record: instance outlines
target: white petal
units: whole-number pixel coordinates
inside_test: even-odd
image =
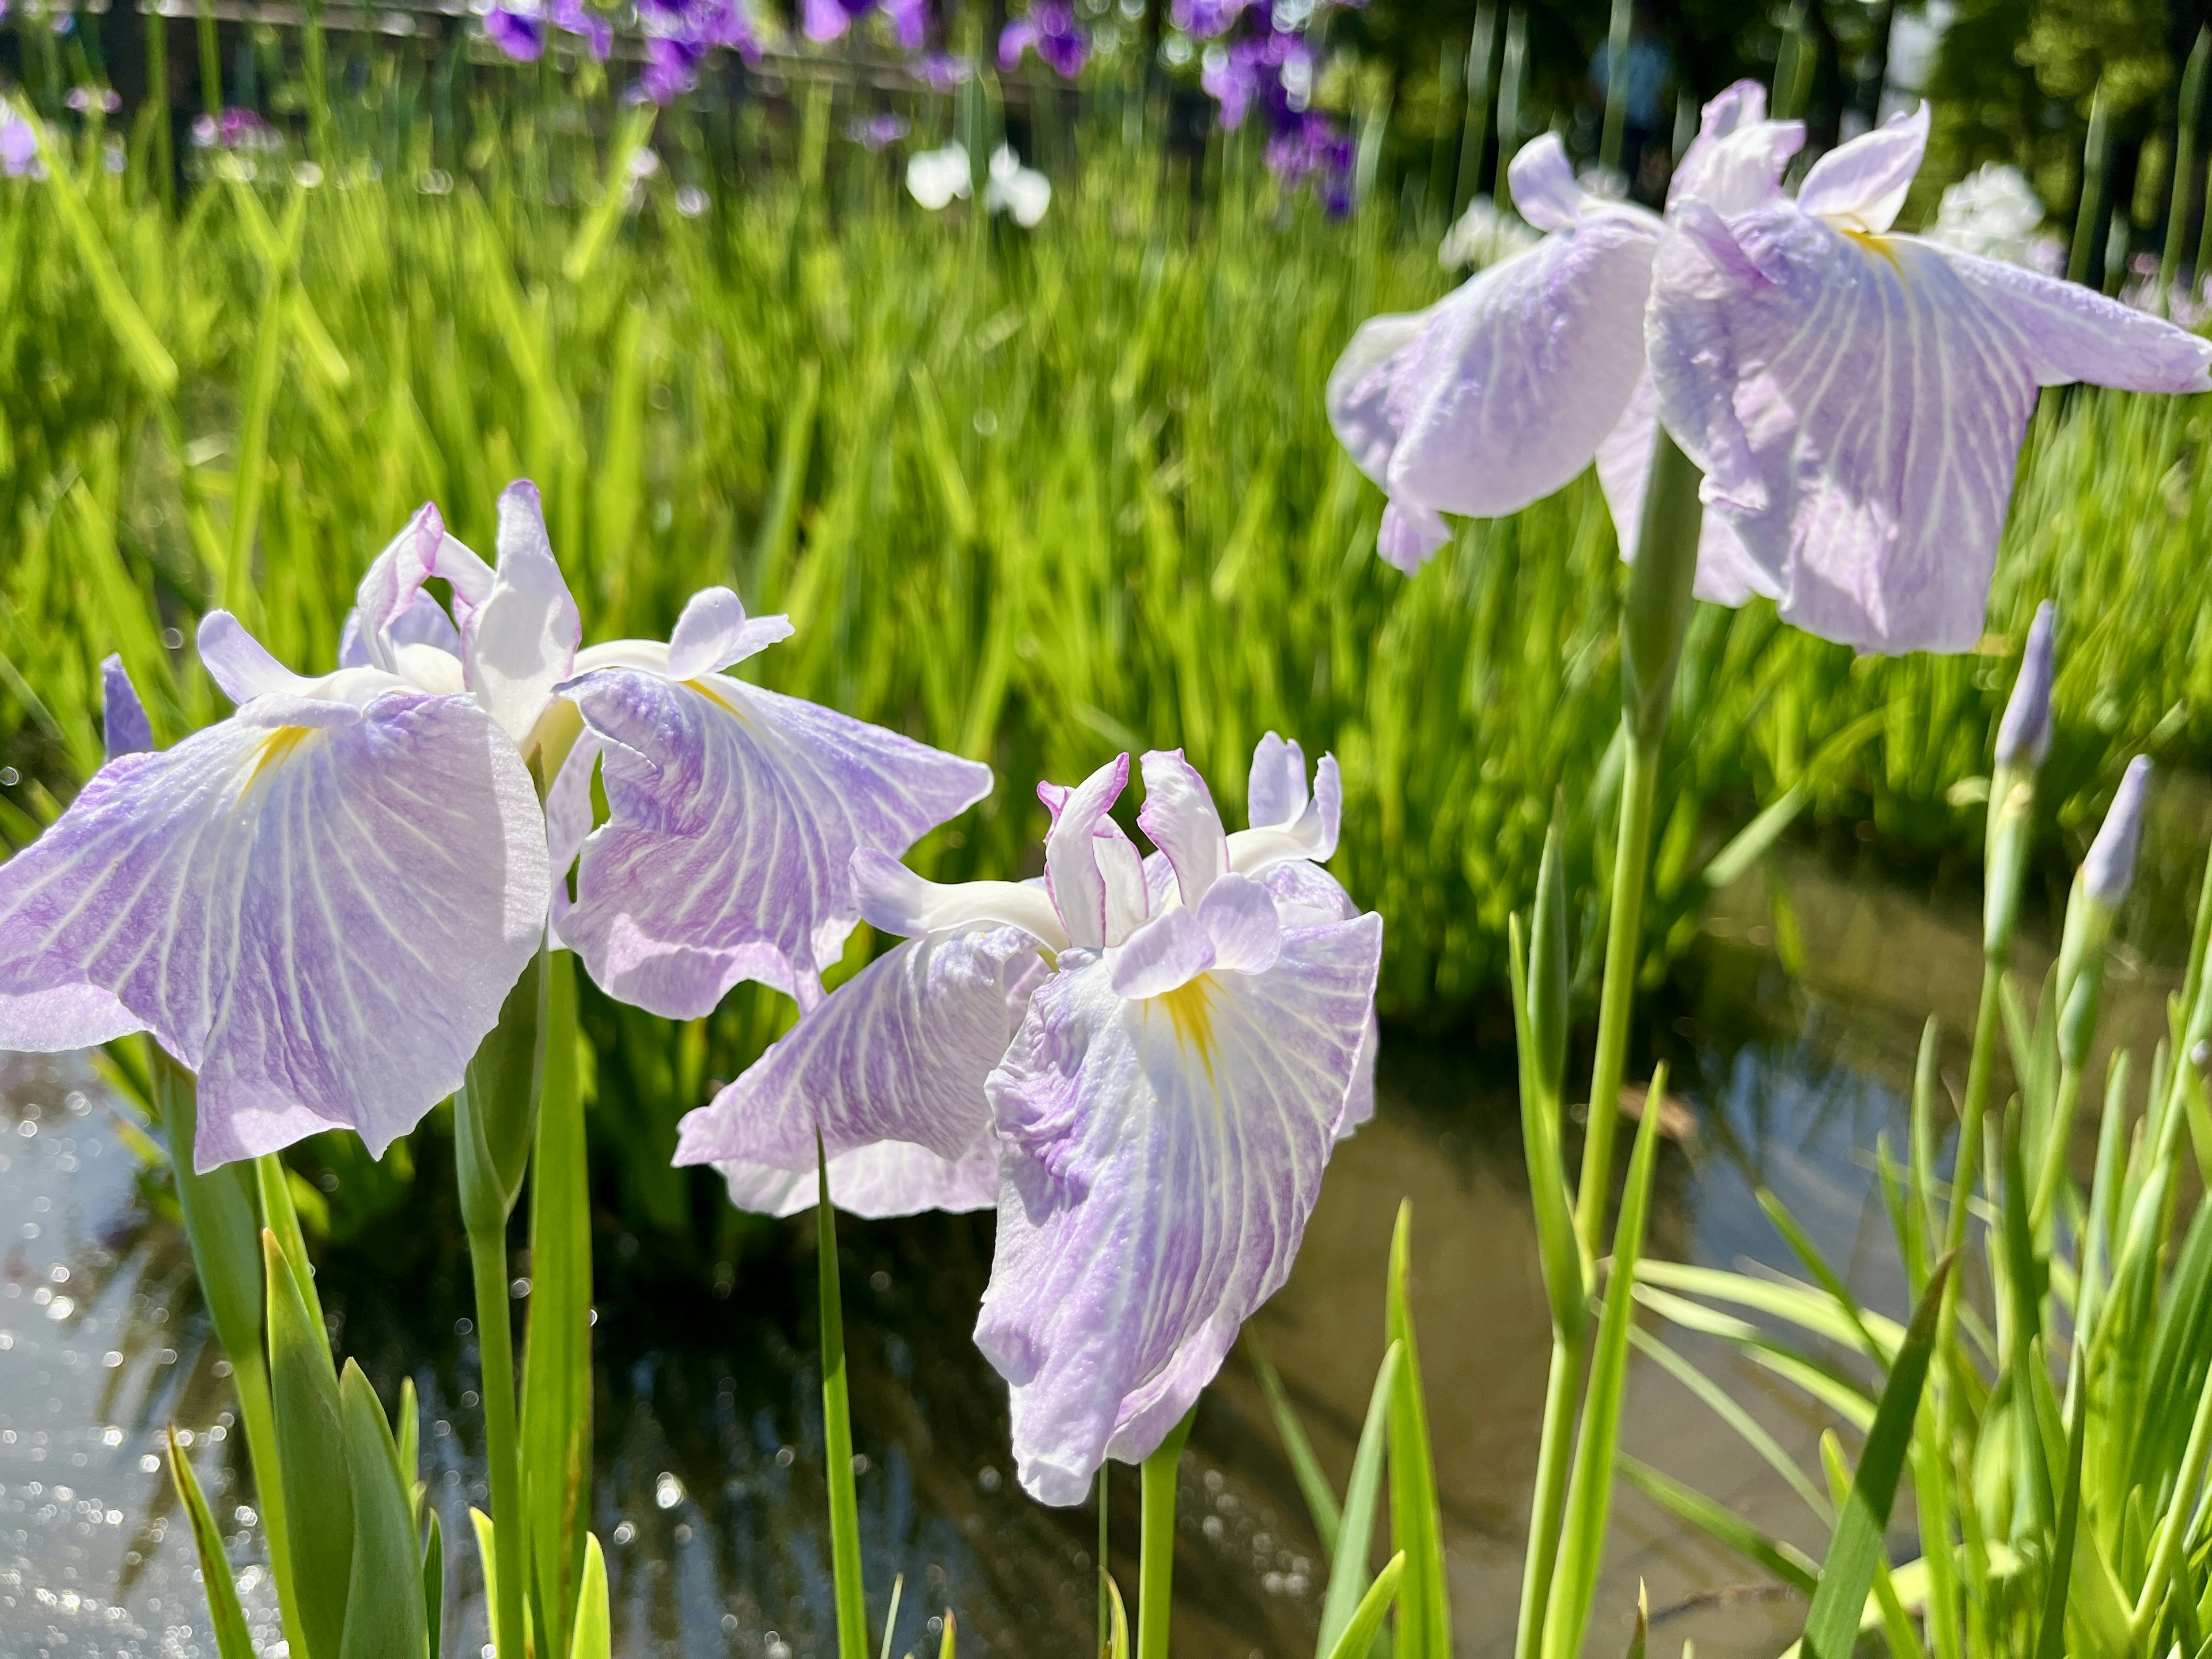
[[[463,620],[462,630],[469,683],[481,704],[518,744],[526,738],[560,684],[569,678],[580,634],[580,615],[550,546],[536,486],[520,480],[503,491],[499,502],[498,560],[493,584],[484,600]]]
[[[1923,100],[1910,116],[1902,114],[1828,152],[1812,166],[1798,191],[1800,210],[1826,220],[1838,229],[1878,234],[1889,229],[1901,208],[1925,152],[1929,128],[1929,106]]]

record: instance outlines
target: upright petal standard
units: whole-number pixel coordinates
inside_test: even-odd
[[[1015,1449],[1023,1485],[1050,1504],[1079,1502],[1106,1455],[1136,1462],[1155,1449],[1214,1374],[1242,1322],[1286,1278],[1334,1142],[1372,1110],[1373,998],[1382,931],[1314,861],[1334,851],[1340,796],[1334,760],[1323,757],[1310,797],[1303,755],[1270,733],[1254,758],[1249,830],[1227,835],[1203,780],[1177,751],[1146,754],[1142,826],[1159,850],[1146,858],[1109,814],[1129,775],[1126,755],[1073,787],[1040,787],[1052,817],[1041,882],[934,885],[865,850],[853,860],[863,912],[875,927],[910,937],[811,1012],[750,1071],[685,1121],[678,1161],[722,1166],[737,1202],[787,1212],[811,1194],[816,1133],[830,1157],[833,1200],[872,1214],[998,1201],[998,1253],[975,1336],[1012,1386]]]

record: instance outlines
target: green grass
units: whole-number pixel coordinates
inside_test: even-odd
[[[1608,518],[1589,478],[1510,520],[1476,525],[1410,582],[1371,556],[1381,500],[1333,445],[1320,401],[1328,368],[1360,318],[1433,298],[1445,277],[1381,205],[1342,225],[1276,194],[1251,154],[1215,152],[1198,191],[1139,126],[1099,120],[1052,143],[1062,161],[1051,214],[1034,235],[914,207],[894,168],[842,140],[843,103],[793,131],[750,111],[665,116],[653,140],[664,161],[579,281],[562,270],[600,192],[608,106],[477,100],[465,123],[434,129],[403,67],[370,79],[386,122],[324,168],[325,183],[206,184],[168,213],[149,188],[143,143],[122,176],[78,163],[88,224],[179,375],[166,396],[126,349],[49,181],[0,185],[0,748],[23,780],[0,793],[0,846],[26,842],[98,760],[95,664],[120,648],[168,741],[223,711],[189,647],[196,614],[228,595],[280,657],[304,668],[330,662],[353,582],[414,504],[434,497],[464,538],[488,544],[496,491],[514,475],[537,478],[592,637],[662,634],[694,588],[729,581],[756,611],[789,610],[799,635],[757,664],[768,682],[992,762],[1001,781],[991,801],[921,850],[943,874],[1015,869],[1036,843],[1036,780],[1079,776],[1118,749],[1184,744],[1236,812],[1251,743],[1269,726],[1339,754],[1347,782],[1343,877],[1389,921],[1382,1008],[1395,1018],[1445,1018],[1504,985],[1505,915],[1531,891],[1553,790],[1566,793],[1566,866],[1583,938],[1601,901],[1616,754],[1618,563]],[[1973,856],[1982,813],[1947,795],[1983,770],[2020,623],[2047,592],[2065,619],[2050,864],[2071,863],[2126,755],[2148,738],[2164,757],[2212,752],[2212,586],[2200,579],[2212,486],[2197,460],[2212,410],[2094,393],[2047,404],[2035,433],[1982,656],[1866,662],[1779,627],[1765,606],[1694,620],[1660,795],[1650,947],[1687,939],[1705,858],[1762,804],[1802,782],[1819,817],[1872,823],[1903,854]],[[755,1036],[732,1031],[701,1063],[722,1076]],[[952,127],[943,100],[923,108],[915,142]],[[679,183],[707,187],[707,213],[676,211]],[[434,160],[453,170],[447,194],[417,187]]]

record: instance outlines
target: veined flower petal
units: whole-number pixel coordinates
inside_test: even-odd
[[[1254,828],[1289,828],[1304,811],[1310,798],[1306,766],[1302,747],[1294,740],[1285,740],[1271,729],[1257,742],[1248,775],[1248,823]]]
[[[1879,235],[1890,228],[1903,204],[1924,154],[1929,130],[1929,106],[1923,100],[1911,115],[1901,114],[1826,153],[1811,167],[1799,189],[1797,204],[1801,210],[1823,219],[1838,230]]]
[[[1614,525],[1621,559],[1632,563],[1638,549],[1644,493],[1659,426],[1657,394],[1649,369],[1640,379],[1620,423],[1599,448],[1595,467]],[[1726,518],[1717,513],[1703,514],[1693,590],[1697,598],[1733,607],[1741,606],[1755,595],[1779,598],[1779,584],[1752,558]]]
[[[554,696],[555,686],[568,678],[580,637],[580,617],[550,548],[537,487],[520,479],[505,489],[499,500],[496,566],[489,592],[461,618],[463,654],[470,688],[484,708],[519,744],[525,740]]]
[[[957,1213],[994,1207],[999,1183],[997,1144],[987,1130],[959,1159],[945,1159],[921,1146],[894,1141],[876,1142],[829,1160],[828,1174],[834,1204],[846,1213],[872,1218],[907,1216],[933,1210]],[[765,1164],[726,1161],[714,1164],[724,1177],[734,1207],[781,1218],[814,1212],[818,1203],[817,1174],[813,1165],[798,1172]]]
[[[1133,1003],[1115,994],[1107,961],[1072,953],[1036,993],[1018,1036],[988,1084],[1002,1147],[997,1254],[975,1335],[980,1347],[1011,1384],[1015,1452],[1024,1488],[1048,1504],[1079,1503],[1105,1455],[1134,1462],[1154,1449],[1214,1372],[1243,1322],[1286,1277],[1359,1067],[1380,954],[1381,919],[1372,916],[1286,934],[1277,965],[1262,975],[1207,974],[1167,997]]]
[[[410,643],[437,646],[457,656],[460,650],[459,630],[422,587],[429,577],[441,577],[450,585],[456,615],[465,618],[490,594],[494,572],[477,555],[448,533],[436,505],[426,502],[372,562],[357,590],[356,605],[342,636],[339,661],[342,666],[376,666],[397,672],[397,647]]]
[[[597,670],[563,687],[604,746],[601,769],[611,817],[585,841],[563,935],[608,994],[672,1018],[702,1017],[740,979],[757,978],[811,1005],[818,998],[820,967],[836,960],[860,915],[849,873],[854,853],[863,848],[894,855],[988,793],[990,769],[827,709],[717,674],[678,683],[631,669]]]
[[[1524,144],[1514,155],[1508,169],[1513,206],[1528,224],[1544,231],[1571,230],[1593,198],[1576,179],[1573,166],[1558,134],[1545,133]]]
[[[1668,204],[1670,213],[1681,203],[1695,198],[1723,216],[1749,211],[1777,196],[1786,165],[1802,147],[1805,134],[1802,121],[1767,121],[1765,88],[1755,81],[1743,80],[1732,85],[1703,106],[1699,135],[1692,143],[1670,181]]]
[[[1273,966],[1280,952],[1283,927],[1267,888],[1249,877],[1229,873],[1207,890],[1197,907],[1197,916],[1211,942],[1212,964],[1222,971],[1245,974],[1262,973]]]
[[[1339,841],[1341,810],[1341,775],[1333,755],[1324,754],[1316,767],[1312,798],[1304,799],[1303,756],[1294,744],[1287,746],[1300,775],[1297,786],[1298,809],[1294,818],[1271,822],[1261,818],[1260,797],[1254,796],[1249,810],[1253,827],[1227,837],[1230,868],[1241,875],[1257,876],[1277,864],[1294,860],[1325,861],[1334,854]],[[1272,732],[1255,751],[1255,775],[1261,769]],[[1269,811],[1279,810],[1279,796],[1267,799]]]
[[[811,1177],[816,1167],[816,1133],[833,1161],[879,1142],[904,1142],[957,1164],[988,1134],[991,1113],[982,1089],[1020,1020],[1039,958],[1035,940],[1018,928],[935,933],[905,941],[870,964],[802,1019],[734,1082],[683,1120],[676,1163],[766,1165]],[[832,1200],[844,1204],[833,1165]]]
[[[887,854],[863,848],[852,856],[852,877],[860,913],[873,927],[893,934],[910,937],[935,932],[1000,925],[1018,927],[1052,950],[1066,949],[1069,940],[1042,882],[982,881],[944,884],[926,880]]]
[[[738,594],[726,587],[711,587],[694,595],[679,617],[667,646],[666,672],[670,678],[684,680],[726,669],[789,636],[795,631],[787,616],[779,615],[749,620]]]
[[[1384,561],[1406,575],[1417,575],[1431,557],[1451,540],[1451,531],[1439,514],[1410,499],[1395,499],[1388,502],[1377,532],[1376,551]]]
[[[303,694],[313,683],[286,668],[228,611],[218,609],[205,613],[198,629],[197,644],[202,664],[216,684],[234,703],[242,706],[258,696],[275,693]]]
[[[1120,997],[1139,1000],[1161,996],[1185,986],[1214,965],[1214,943],[1204,923],[1193,909],[1176,907],[1137,928],[1122,944],[1108,948],[1105,956],[1114,991]]]
[[[1227,841],[1222,823],[1205,781],[1180,750],[1147,752],[1140,759],[1146,798],[1137,817],[1140,827],[1168,859],[1176,874],[1182,903],[1194,908],[1206,892],[1228,869]]]
[[[1037,793],[1053,817],[1045,848],[1045,878],[1048,892],[1073,944],[1098,949],[1109,943],[1110,933],[1106,877],[1101,872],[1098,846],[1100,825],[1111,823],[1109,810],[1127,784],[1130,758],[1124,753],[1072,788],[1041,782]]]
[[[466,700],[399,691],[381,696],[343,723],[317,727],[223,721],[164,751],[126,757],[101,769],[46,835],[7,865],[0,905],[0,1046],[52,1047],[85,1038],[106,1014],[73,987],[103,991],[199,1077],[198,1169],[277,1149],[320,1128],[351,1127],[376,1154],[453,1088],[543,933],[548,879],[542,818],[526,770],[501,732]]]
[[[1387,485],[1390,459],[1397,444],[1407,410],[1404,399],[1397,395],[1404,362],[1435,309],[1419,313],[1376,315],[1361,325],[1332,370],[1326,390],[1326,406],[1332,429],[1359,471],[1377,485]]]

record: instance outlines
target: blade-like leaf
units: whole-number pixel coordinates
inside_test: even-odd
[[[171,1425],[167,1436],[167,1452],[172,1478],[189,1519],[202,1576],[219,1659],[255,1659],[250,1632],[222,1539],[200,1487]]]
[[[817,1261],[825,1455],[839,1659],[866,1659],[865,1595],[859,1540],[835,1215],[823,1151],[817,1133]]]
[[[1758,1203],[1794,1253],[1847,1320],[1862,1350],[1880,1364],[1886,1359],[1881,1346],[1867,1328],[1860,1305],[1842,1279],[1781,1200],[1763,1184],[1755,1191]]]
[[[1810,1595],[1817,1580],[1817,1566],[1795,1547],[1769,1537],[1711,1499],[1626,1453],[1616,1457],[1616,1469],[1649,1498],[1779,1579]]]
[[[325,1333],[311,1321],[301,1287],[272,1231],[262,1232],[276,1435],[298,1603],[309,1659],[337,1659],[341,1653],[354,1556],[354,1504],[338,1386]]]
[[[1403,1355],[1402,1346],[1394,1342],[1387,1350],[1374,1385],[1347,1488],[1344,1522],[1331,1562],[1316,1649],[1320,1659],[1325,1659],[1349,1625],[1368,1586],[1367,1565],[1382,1469],[1383,1453],[1396,1375]]]
[[[1937,1264],[1893,1362],[1845,1504],[1833,1534],[1802,1640],[1806,1659],[1850,1659],[1884,1536],[1901,1468],[1911,1444],[1916,1417],[1934,1343],[1939,1309],[1955,1256],[1948,1253]]]
[[[1645,1282],[1683,1292],[1732,1303],[1788,1321],[1819,1336],[1853,1347],[1859,1346],[1859,1331],[1830,1296],[1802,1283],[1753,1278],[1729,1271],[1655,1260],[1641,1265],[1638,1276]],[[1861,1322],[1879,1346],[1881,1361],[1889,1365],[1905,1332],[1896,1322],[1870,1310],[1861,1310]]]
[[[260,1212],[266,1229],[273,1234],[292,1270],[313,1327],[319,1331],[324,1328],[324,1316],[291,1190],[288,1172],[277,1155],[267,1154],[252,1160]]]
[[[1340,1521],[1338,1499],[1297,1418],[1284,1384],[1249,1327],[1242,1337],[1324,1553],[1334,1556]]]
[[[1341,1637],[1328,1655],[1328,1659],[1366,1659],[1379,1635],[1384,1620],[1398,1592],[1407,1558],[1402,1550],[1392,1557],[1360,1601]]]
[[[349,1358],[339,1387],[353,1500],[353,1553],[340,1659],[426,1659],[428,1649],[419,1552],[408,1491],[401,1478],[398,1451],[380,1404],[358,1365]]]
[[[425,1623],[429,1659],[441,1659],[443,1626],[443,1587],[444,1572],[442,1529],[437,1511],[425,1504],[423,1509],[422,1583]]]
[[[612,1650],[609,1593],[604,1555],[597,1537],[586,1532],[583,1567],[568,1659],[611,1659]]]
[[[2034,1659],[2064,1659],[2067,1599],[2073,1574],[2079,1518],[2087,1413],[2078,1408],[2066,1436],[2067,1465],[2059,1508],[2056,1538],[2045,1586]]]
[[[1686,1358],[1632,1323],[1630,1341],[1639,1351],[1653,1359],[1690,1389],[1790,1486],[1823,1522],[1832,1524],[1833,1510],[1809,1478],[1767,1431],[1735,1399]]]
[[[899,1607],[902,1595],[903,1576],[902,1572],[896,1575],[884,1626],[884,1632],[879,1659],[890,1659],[891,1651]]]
[[[1386,1340],[1402,1349],[1389,1415],[1388,1443],[1393,1538],[1406,1558],[1404,1594],[1397,1604],[1397,1659],[1450,1659],[1452,1648],[1443,1551],[1441,1517],[1414,1329],[1408,1295],[1411,1201],[1402,1201],[1394,1231],[1386,1293]]]

